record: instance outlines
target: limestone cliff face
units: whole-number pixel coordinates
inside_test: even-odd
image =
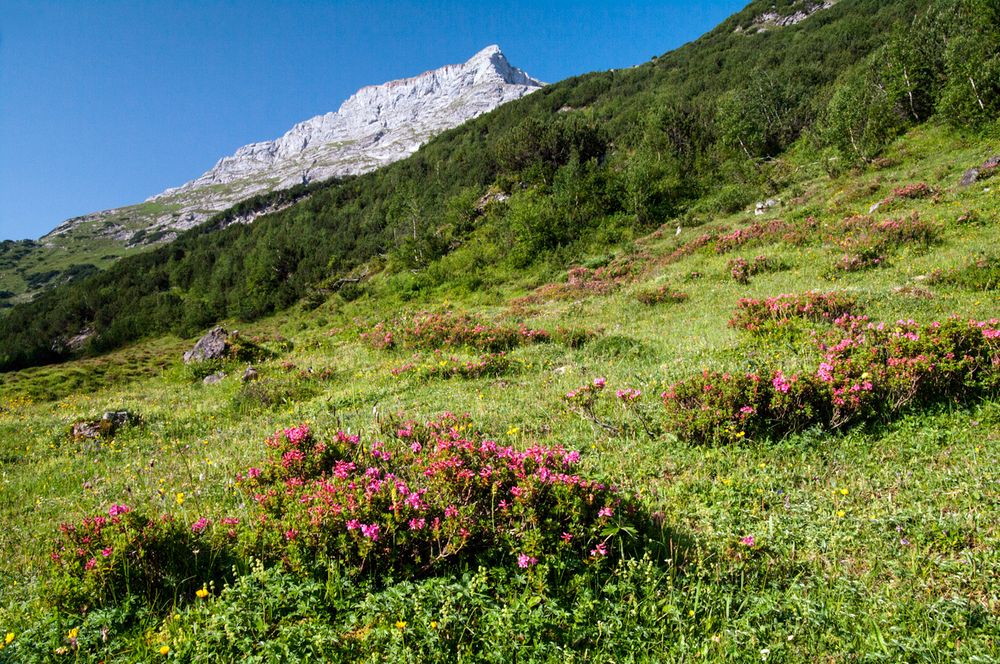
[[[76,233],[113,239],[135,246],[165,240],[254,194],[332,177],[366,172],[408,156],[435,135],[542,87],[542,83],[510,64],[497,46],[488,46],[463,64],[450,65],[410,78],[362,88],[342,104],[338,110],[303,121],[275,140],[249,144],[217,162],[215,166],[198,178],[154,196],[139,205],[100,212],[67,221],[42,239],[49,244],[62,245]]]

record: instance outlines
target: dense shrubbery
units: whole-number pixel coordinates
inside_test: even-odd
[[[687,293],[678,290],[669,285],[661,285],[663,286],[640,289],[636,292],[635,296],[638,301],[647,305],[652,305],[668,303],[678,303],[686,301],[689,297]]]
[[[717,253],[727,253],[746,245],[761,244],[780,240],[795,245],[804,244],[811,240],[818,225],[812,217],[800,222],[789,222],[779,219],[754,223],[746,227],[721,234],[715,238],[715,249]]]
[[[543,562],[551,568],[574,568],[598,562],[638,536],[641,525],[637,506],[628,496],[603,484],[581,477],[575,470],[580,454],[563,448],[534,446],[522,452],[474,434],[467,419],[449,416],[424,424],[404,421],[390,438],[365,444],[358,437],[339,432],[329,440],[317,440],[304,426],[279,432],[267,442],[274,452],[264,467],[246,472],[239,484],[259,512],[249,551],[260,557],[311,571],[335,561],[358,573],[383,573],[391,570],[420,575],[453,567],[459,561],[489,562],[527,569]]]
[[[444,314],[422,313],[408,320],[395,320],[388,324],[380,322],[361,333],[361,339],[373,348],[382,350],[396,347],[433,350],[469,347],[480,351],[495,353],[510,350],[520,345],[550,341],[550,334],[544,330],[532,329],[524,325],[516,326],[484,321],[472,315],[448,313]]]
[[[741,298],[738,302],[736,312],[729,322],[730,326],[751,332],[764,333],[786,325],[796,319],[817,322],[833,323],[837,319],[856,310],[857,302],[853,296],[840,292],[808,292],[801,294],[783,294],[763,299]]]
[[[130,595],[141,596],[154,607],[169,605],[180,599],[191,598],[202,584],[231,575],[234,560],[229,549],[236,532],[228,527],[216,528],[205,518],[188,525],[167,514],[149,516],[124,505],[112,505],[107,513],[83,518],[79,523],[63,523],[60,528],[60,540],[51,556],[55,569],[50,596],[57,605],[74,610],[86,610],[125,600]]]
[[[946,284],[976,291],[981,290],[986,291],[1000,289],[1000,260],[992,255],[980,255],[971,260],[967,265],[947,270],[939,270],[930,275],[929,284]]]
[[[869,216],[858,216],[850,217],[842,221],[836,241],[837,246],[844,252],[835,262],[835,267],[840,270],[849,272],[884,265],[889,255],[898,248],[905,245],[925,247],[937,241],[940,231],[938,225],[920,218],[914,211],[911,215],[895,219],[876,220]]]
[[[744,258],[740,257],[730,260],[727,266],[734,281],[741,284],[749,284],[751,277],[765,273],[776,272],[786,268],[781,262],[763,255],[758,255],[750,261]]]
[[[665,221],[724,180],[736,195],[720,205],[742,204],[772,185],[772,158],[785,150],[826,113],[824,141],[850,151],[857,111],[872,116],[905,102],[922,122],[939,99],[949,118],[995,118],[997,94],[987,72],[996,64],[992,0],[939,0],[932,15],[906,30],[926,42],[929,62],[920,61],[918,82],[932,81],[925,90],[885,86],[886,103],[822,105],[839,75],[884,45],[896,22],[910,23],[929,2],[857,0],[827,9],[823,18],[765,33],[740,33],[734,28],[770,7],[756,4],[696,42],[639,67],[578,77],[546,88],[435,138],[411,158],[364,176],[274,194],[244,204],[150,252],[122,259],[108,270],[45,293],[31,303],[16,305],[0,322],[0,369],[10,369],[66,359],[71,350],[52,343],[93,328],[86,352],[104,352],[141,337],[168,332],[187,336],[222,318],[256,319],[310,296],[310,307],[326,296],[358,288],[340,280],[372,259],[396,272],[414,270],[417,289],[455,279],[472,289],[495,278],[495,263],[514,271],[532,263],[569,264],[595,247],[623,242]],[[576,297],[617,287],[622,280],[596,275],[575,285],[571,280],[535,297]],[[272,198],[296,204],[247,225],[220,226],[242,207],[264,208]],[[751,235],[719,239],[720,252],[753,239]],[[504,203],[480,204],[485,192],[504,193]],[[896,69],[873,64],[879,82]],[[791,241],[808,239],[799,229],[789,229]],[[879,133],[872,149],[877,151],[891,131]],[[976,81],[981,106],[967,81]],[[982,69],[966,72],[969,61]]]
[[[926,406],[996,394],[1000,386],[1000,321],[963,321],[955,318],[923,325],[901,320],[894,324],[871,323],[864,317],[845,315],[837,319],[835,329],[819,338],[819,365],[808,373],[786,373],[777,368],[768,372],[726,373],[706,372],[673,384],[662,394],[668,427],[683,439],[698,443],[731,443],[747,437],[773,437],[812,426],[834,429],[862,423],[883,421],[911,407]]]
[[[492,353],[480,356],[474,359],[465,359],[449,355],[445,355],[438,350],[429,356],[423,357],[417,356],[411,361],[390,370],[393,376],[412,375],[422,379],[439,378],[455,378],[472,379],[484,377],[493,377],[503,375],[509,371],[512,363],[508,355],[504,352]]]
[[[321,441],[305,425],[281,430],[266,441],[271,453],[266,462],[237,476],[237,484],[248,505],[239,517],[207,514],[185,524],[171,514],[148,516],[125,505],[114,505],[104,514],[61,525],[60,539],[51,556],[54,568],[51,599],[62,608],[84,611],[141,596],[154,610],[206,595],[204,588],[232,577],[235,564],[247,565],[252,558],[310,575],[323,575],[331,565],[353,578],[379,579],[386,574],[428,575],[454,571],[460,566],[490,565],[563,574],[580,572],[642,545],[647,525],[634,497],[578,473],[579,453],[559,446],[532,446],[524,450],[499,444],[475,432],[469,419],[448,415],[430,422],[399,421],[388,437],[368,442],[341,431]]]

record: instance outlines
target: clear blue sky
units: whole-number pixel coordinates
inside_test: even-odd
[[[746,0],[707,2],[659,1],[495,2],[338,2],[148,2],[0,0],[0,239],[38,237],[69,217],[136,202],[197,176],[243,144],[277,137],[297,122],[335,109],[359,87],[417,74],[450,63],[462,62],[487,44],[498,43],[512,63],[548,83],[589,71],[632,66],[699,36],[746,4]]]

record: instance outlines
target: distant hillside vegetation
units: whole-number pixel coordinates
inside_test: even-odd
[[[123,259],[110,268],[50,290],[32,302],[15,305],[0,322],[0,370],[61,361],[77,353],[101,353],[140,338],[167,333],[190,334],[222,318],[255,319],[303,300],[317,302],[336,293],[348,299],[362,293],[361,276],[376,271],[398,274],[400,292],[439,288],[480,289],[550,273],[593,249],[621,244],[666,222],[695,225],[711,214],[742,209],[778,188],[787,175],[781,155],[794,146],[823,160],[832,174],[873,161],[894,137],[916,124],[936,120],[975,132],[994,125],[1000,106],[1000,10],[998,0],[842,0],[826,8],[815,2],[755,2],[698,40],[637,67],[573,77],[439,136],[409,159],[367,175],[328,183],[297,204],[249,224],[223,227],[228,212],[155,251]],[[67,342],[85,329],[93,332],[80,351]]]

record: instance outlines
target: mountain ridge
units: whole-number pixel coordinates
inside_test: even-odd
[[[79,229],[89,230],[90,222],[100,222],[99,234],[135,246],[164,241],[255,194],[334,177],[363,173],[408,156],[434,135],[542,87],[543,83],[511,64],[495,43],[477,52],[464,63],[447,65],[410,77],[362,87],[342,103],[337,111],[318,115],[300,122],[276,139],[250,143],[219,159],[214,166],[199,177],[149,197],[142,204],[100,211],[67,220],[41,238],[44,243],[54,244],[55,237],[69,238]],[[139,231],[146,231],[133,241]]]

